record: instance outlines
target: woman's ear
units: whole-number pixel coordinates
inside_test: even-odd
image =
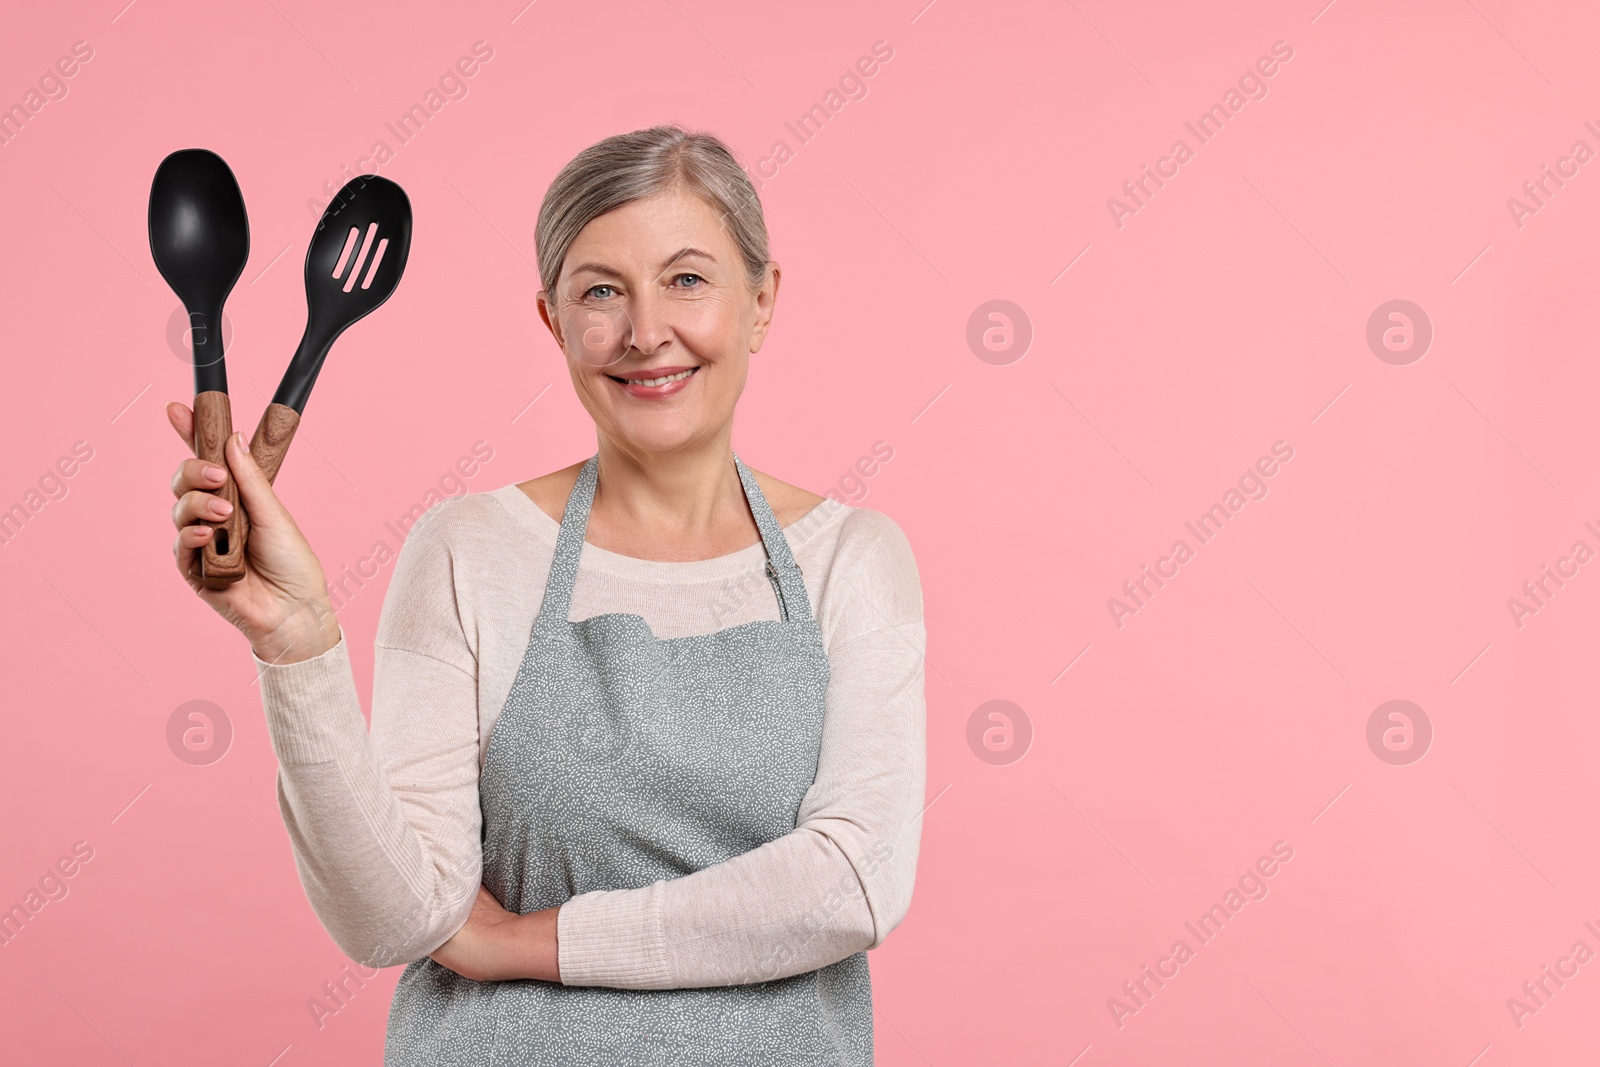
[[[550,311],[548,294],[546,290],[540,289],[536,295],[536,303],[540,317],[550,331],[558,346],[564,353],[565,349],[564,341],[561,335],[558,317],[552,315]]]
[[[760,350],[773,316],[781,277],[781,269],[777,261],[769,261],[767,276],[761,287],[754,294],[754,319],[752,329],[750,353],[755,354]]]

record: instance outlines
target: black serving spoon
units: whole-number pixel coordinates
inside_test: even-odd
[[[212,492],[234,506],[228,518],[210,524],[215,532],[202,547],[199,576],[208,588],[223,589],[244,576],[247,527],[237,488],[223,453],[232,425],[222,343],[222,305],[242,272],[249,254],[249,228],[240,186],[228,165],[216,153],[203,149],[184,149],[169,154],[158,167],[152,183],[148,212],[149,239],[154,263],[189,313],[195,378],[194,443],[196,455],[226,471],[224,484]]]
[[[347,183],[326,208],[311,239],[304,267],[309,319],[302,339],[271,403],[264,412],[251,443],[251,454],[271,482],[275,479],[298,426],[313,385],[332,344],[347,328],[380,306],[396,289],[408,259],[412,225],[410,200],[398,183],[373,175],[362,175]]]

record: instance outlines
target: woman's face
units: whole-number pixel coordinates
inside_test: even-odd
[[[718,212],[694,192],[675,190],[627,204],[589,222],[569,248],[555,292],[539,291],[539,312],[565,354],[576,393],[603,435],[626,450],[658,453],[718,441],[726,432],[746,379],[749,356],[761,348],[773,310],[780,272],[774,263],[762,288],[750,291],[737,245]],[[643,385],[668,376],[679,380]]]

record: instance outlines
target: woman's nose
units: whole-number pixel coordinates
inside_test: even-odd
[[[630,330],[632,346],[644,355],[650,355],[671,337],[673,328],[671,303],[666,298],[649,287],[644,287],[628,307],[626,328]]]

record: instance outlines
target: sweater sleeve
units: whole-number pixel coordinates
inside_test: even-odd
[[[921,588],[914,558],[902,531],[887,517],[875,511],[864,549],[842,547],[829,580],[840,584],[828,621],[830,672],[817,777],[803,800],[794,831],[740,855],[685,876],[634,889],[590,891],[570,898],[558,912],[558,957],[563,984],[639,988],[690,988],[767,981],[819,968],[879,945],[907,914],[912,893],[925,789],[924,627]]]
[[[440,516],[450,508],[448,500],[418,521],[401,548],[381,613],[375,656],[371,733],[365,725],[343,632],[337,645],[315,658],[285,665],[268,664],[255,657],[269,732],[279,765],[277,797],[305,894],[328,933],[350,959],[372,966],[395,966],[425,956],[449,939],[468,919],[480,881],[477,690],[476,661],[461,624],[452,577],[453,561]]]

